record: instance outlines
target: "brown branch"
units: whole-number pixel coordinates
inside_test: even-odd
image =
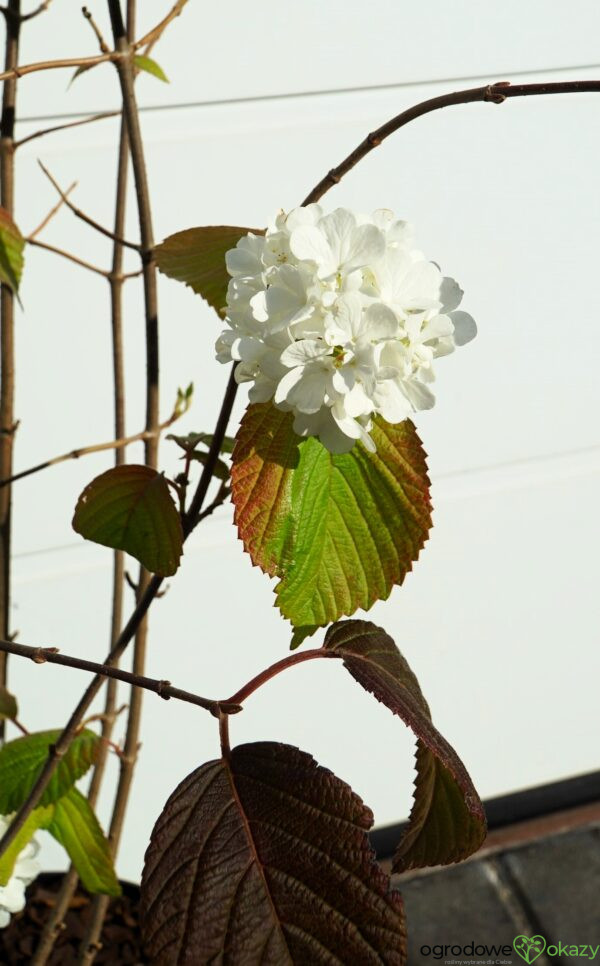
[[[49,70],[76,67],[93,67],[104,62],[115,61],[119,59],[120,55],[115,52],[87,57],[57,59],[57,60],[35,62],[27,65],[19,65],[0,73],[0,80],[18,79],[32,73]]]
[[[114,241],[112,269],[108,278],[110,289],[113,373],[114,421],[115,439],[125,438],[125,398],[123,336],[122,332],[123,246]],[[64,877],[54,905],[45,922],[31,966],[45,966],[60,932],[78,883],[78,873],[72,864]],[[106,690],[104,710],[102,717],[102,741],[94,768],[88,794],[90,805],[94,807],[102,784],[108,755],[108,743],[112,737],[116,715],[117,693],[117,679],[110,677]],[[117,169],[114,232],[115,236],[122,237],[125,229],[128,159],[128,142],[124,120],[121,115],[121,121]],[[113,647],[118,639],[122,625],[124,578],[125,569],[124,552],[115,549],[113,556],[110,646]],[[125,457],[125,446],[115,450],[115,466],[122,465]]]
[[[55,647],[37,647],[9,641],[0,640],[0,651],[27,658],[37,664],[56,664],[124,682],[135,687],[150,691],[157,694],[166,701],[172,698],[198,706],[210,712],[213,716],[218,717],[221,711],[228,714],[235,714],[242,710],[239,702],[229,700],[224,702],[209,699],[172,685],[169,681],[155,679],[127,671],[113,666],[109,666],[63,654]],[[297,654],[297,659],[303,655]]]
[[[75,216],[106,237],[136,251],[140,252],[143,248],[140,245],[115,236],[114,233],[97,222],[71,202],[67,195],[60,187],[52,175],[39,159],[38,164],[55,189],[58,193],[64,203]]]
[[[90,25],[95,35],[102,53],[109,53],[110,49],[106,43],[100,29],[96,23],[91,13],[87,7],[83,5],[82,9],[82,13],[84,17]]]
[[[489,102],[501,105],[507,98],[515,97],[570,93],[600,92],[600,81],[569,81],[560,82],[512,85],[508,82],[499,82],[481,87],[454,92],[432,98],[409,108],[393,118],[371,133],[336,167],[330,170],[326,176],[311,190],[302,203],[302,207],[315,202],[322,197],[324,193],[334,186],[369,153],[393,133],[412,121],[434,111],[451,106],[475,102]]]
[[[231,368],[225,393],[215,429],[200,479],[190,505],[183,518],[183,530],[186,537],[190,534],[199,522],[202,508],[219,458],[224,437],[227,429],[238,387],[235,378],[235,362]]]
[[[131,42],[134,33],[135,11],[135,0],[129,0],[127,11],[127,29],[122,20],[120,0],[108,0],[115,49],[128,56],[116,62],[122,98],[124,128],[129,146],[136,194],[140,235],[144,293],[146,348],[146,430],[152,434],[146,441],[145,460],[147,465],[156,467],[158,459],[158,435],[155,431],[158,425],[159,413],[159,355],[158,310],[156,267],[153,256],[154,243],[151,206],[143,144],[135,92],[135,72]],[[126,814],[138,751],[141,725],[143,689],[132,686],[123,752],[120,762],[119,776],[109,831],[109,841],[113,857],[117,854]],[[88,966],[94,959],[108,903],[108,896],[97,896],[93,902],[89,923],[80,945],[79,960],[81,966]],[[133,658],[133,673],[143,679],[145,669],[148,622],[146,617],[140,623],[135,635]],[[137,595],[138,601],[150,583],[150,574],[141,566],[139,574]]]
[[[30,244],[60,256],[92,272],[108,278],[109,273],[105,270],[86,261],[74,254],[45,242],[30,237],[25,240]],[[4,485],[0,480],[0,486]]]
[[[45,228],[58,212],[64,203],[64,199],[61,197],[57,203],[50,210],[44,218],[34,230],[27,236],[26,241],[30,242]],[[75,180],[67,189],[64,194],[66,199],[78,184]]]
[[[14,295],[10,287],[2,284],[0,294],[0,476],[12,476],[14,435],[16,427],[14,408],[15,380],[14,309]],[[17,86],[15,80],[9,80],[4,84],[0,122],[0,203],[11,217],[14,213],[14,136]],[[12,488],[6,488],[0,495],[0,634],[7,639],[10,635],[12,508]],[[9,73],[17,63],[20,38],[21,20],[20,0],[8,0],[6,20],[5,65]],[[0,685],[6,686],[7,674],[7,655],[0,655]],[[0,719],[0,739],[4,738],[5,722]]]
[[[152,431],[144,430],[135,434],[106,442],[91,445],[72,450],[43,462],[18,473],[7,479],[0,479],[0,489],[7,486],[16,481],[48,468],[73,459],[77,459],[90,454],[113,449],[118,451],[132,443],[139,441],[155,440],[164,430],[168,428],[183,414],[183,410],[175,408],[169,418]]]
[[[145,35],[132,45],[136,51],[142,47],[147,47],[154,46],[166,28],[174,19],[180,15],[188,0],[176,0],[171,10],[163,20]]]
[[[20,147],[29,142],[45,135],[75,127],[118,116],[122,112],[118,111],[110,111],[89,116],[82,119],[62,124],[39,130],[15,142],[14,146],[15,150]]]
[[[29,21],[35,18],[39,15],[45,12],[49,7],[53,0],[42,0],[42,2],[32,11],[26,14],[21,14],[20,19],[22,23]]]

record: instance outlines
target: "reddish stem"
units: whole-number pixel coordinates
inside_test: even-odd
[[[237,705],[241,704],[260,687],[277,675],[288,668],[309,660],[320,658],[340,658],[337,653],[321,648],[316,648],[307,651],[293,654],[277,662],[261,672],[253,678],[229,699],[219,702],[221,706],[229,704]]]

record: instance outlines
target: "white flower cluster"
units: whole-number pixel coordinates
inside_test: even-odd
[[[0,887],[0,929],[5,927],[10,923],[11,914],[21,911],[25,906],[25,889],[37,876],[40,870],[40,865],[35,857],[40,847],[34,838],[18,853],[11,878],[5,886]],[[9,826],[12,816],[0,816],[0,837],[2,837]]]
[[[332,453],[348,452],[359,438],[371,452],[376,448],[369,434],[373,415],[379,413],[390,423],[399,423],[413,411],[431,408],[435,400],[429,385],[434,380],[433,360],[472,339],[477,331],[472,317],[456,310],[463,294],[456,282],[442,276],[439,268],[414,247],[412,228],[385,209],[361,217],[342,207],[326,215],[318,204],[279,214],[264,236],[246,235],[225,256],[230,279],[227,296],[226,328],[217,341],[217,358],[222,362],[238,361],[236,381],[250,383],[250,402],[273,400],[278,408],[294,412],[294,430],[301,436],[317,436]]]

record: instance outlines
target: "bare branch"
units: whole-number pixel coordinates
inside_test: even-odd
[[[134,67],[131,44],[134,35],[136,0],[127,0],[127,27],[123,24],[120,0],[108,0],[115,49],[130,55],[118,62],[117,66],[123,105],[123,119],[132,165],[137,202],[142,258],[146,331],[146,429],[153,432],[158,424],[159,390],[159,348],[156,267],[153,257],[154,244],[151,207],[143,145],[134,87],[136,72]],[[116,856],[123,828],[139,746],[143,690],[132,686],[124,745],[108,837],[112,853]],[[95,958],[102,926],[108,903],[108,896],[96,896],[93,902],[90,919],[79,949],[80,966],[89,966]],[[147,638],[147,617],[139,623],[135,636],[133,659],[133,672],[142,677],[145,669]],[[158,456],[158,437],[147,439],[145,455],[147,464],[156,467]],[[139,574],[137,595],[138,601],[151,579],[142,566]]]
[[[49,7],[53,0],[43,0],[34,10],[26,14],[21,14],[20,19],[22,23],[29,21],[35,18],[39,15],[45,12]]]
[[[0,297],[0,476],[11,476],[13,471],[13,453],[14,435],[18,422],[15,418],[14,404],[15,394],[15,353],[14,308],[15,296],[9,285],[1,285]],[[0,203],[10,216],[14,216],[15,175],[14,152],[14,133],[16,113],[17,85],[15,80],[8,80],[3,86],[0,126]],[[7,638],[11,637],[11,587],[12,495],[10,487],[0,493],[0,635]],[[21,0],[8,0],[6,15],[5,68],[10,71],[18,62],[21,25]],[[7,655],[0,655],[0,684],[5,686],[7,678]],[[5,722],[0,720],[0,739],[4,738]]]
[[[188,0],[176,0],[173,7],[163,20],[141,38],[133,44],[134,49],[137,50],[143,47],[147,47],[154,46],[166,28],[174,19],[180,15]]]
[[[82,9],[82,13],[84,17],[89,23],[98,41],[100,49],[102,53],[109,53],[110,49],[106,43],[102,34],[91,13],[87,7],[83,5]]]
[[[117,61],[121,55],[111,51],[110,53],[87,57],[57,59],[52,61],[44,61],[36,62],[26,65],[20,65],[0,73],[0,80],[13,79],[18,79],[32,73],[48,70],[69,68],[76,67],[93,67],[104,62]]]
[[[154,430],[144,430],[135,434],[119,439],[92,445],[72,450],[29,468],[16,474],[9,478],[0,480],[0,489],[18,480],[55,465],[94,453],[114,449],[121,449],[132,443],[157,438],[164,430],[168,428],[183,414],[183,410],[176,407],[167,420],[162,423]]]
[[[103,235],[120,244],[139,252],[141,251],[141,245],[116,237],[114,233],[97,222],[71,202],[49,171],[39,159],[38,164],[61,198],[64,203],[74,215]]]
[[[30,237],[25,240],[33,246],[38,247],[51,252],[69,260],[78,265],[93,272],[108,278],[109,274],[107,271],[84,260],[74,254],[45,242]],[[4,485],[0,480],[0,486]]]
[[[154,692],[167,701],[172,698],[196,705],[211,712],[217,718],[221,710],[227,714],[235,714],[242,710],[239,703],[229,701],[221,703],[175,687],[168,681],[155,679],[129,672],[113,666],[109,666],[63,654],[56,647],[37,647],[0,640],[0,651],[28,658],[37,664],[51,663],[84,671],[125,682],[130,685]]]
[[[512,97],[570,93],[600,92],[600,81],[577,81],[511,85],[503,81],[481,87],[459,91],[435,97],[420,103],[402,112],[371,133],[335,168],[331,169],[325,177],[311,190],[302,203],[303,206],[316,202],[331,188],[337,184],[361,160],[388,137],[407,124],[424,115],[446,107],[475,102],[488,102],[499,104]]]
[[[54,207],[49,212],[36,228],[30,233],[26,240],[31,243],[34,238],[45,228],[60,209],[65,202],[63,197],[61,197]],[[77,185],[75,180],[64,193],[64,197],[67,198]]]
[[[66,123],[39,130],[15,142],[15,150],[27,143],[40,137],[56,132],[110,118],[118,116],[121,112],[119,111],[110,111],[89,116],[79,120]]]

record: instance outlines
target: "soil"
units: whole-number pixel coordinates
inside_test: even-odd
[[[49,911],[54,906],[54,898],[63,878],[60,874],[49,873],[40,875],[27,890],[27,904],[22,912],[13,915],[10,924],[0,931],[0,966],[29,966]],[[122,882],[123,892],[121,897],[111,900],[101,936],[101,947],[94,960],[95,966],[144,966],[147,962],[142,953],[138,916],[139,898],[139,887]],[[48,966],[76,966],[79,944],[84,934],[91,907],[91,896],[83,890],[79,890],[74,896],[65,920],[65,928],[61,931],[48,962]]]

